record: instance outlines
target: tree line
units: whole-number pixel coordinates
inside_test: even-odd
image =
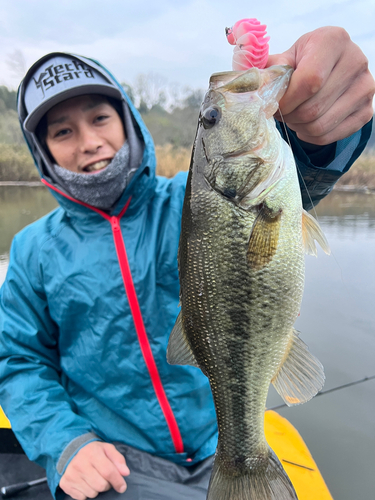
[[[168,84],[159,77],[152,75],[139,75],[134,85],[123,82],[122,86],[139,111],[157,146],[165,146],[173,160],[176,154],[181,154],[181,150],[186,150],[186,155],[191,148],[194,140],[200,106],[203,98],[203,91]],[[0,181],[38,181],[39,177],[30,154],[24,140],[19,123],[16,107],[17,92],[4,86],[0,86]]]
[[[203,96],[203,91],[189,88],[181,88],[165,85],[154,76],[140,75],[137,79],[136,84],[132,86],[124,82],[122,86],[139,111],[154,140],[155,144],[160,145],[171,144],[176,148],[190,148],[194,140],[199,110]],[[20,128],[16,108],[16,102],[17,92],[0,85],[0,144],[25,144]]]
[[[169,84],[157,75],[149,74],[145,75],[139,75],[133,85],[123,82],[122,86],[139,111],[156,144],[159,157],[161,153],[160,146],[168,149],[163,152],[164,158],[171,157],[171,163],[175,162],[175,153],[184,150],[184,155],[189,157],[195,135],[199,111],[204,94],[203,90],[184,87]],[[34,166],[33,161],[23,138],[18,119],[16,108],[17,92],[4,86],[0,86],[0,181],[39,180],[38,174]],[[371,155],[375,150],[375,131],[374,128],[366,149]]]

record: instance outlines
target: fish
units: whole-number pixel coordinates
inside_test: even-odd
[[[198,366],[209,379],[217,416],[218,442],[207,495],[207,500],[289,500],[297,498],[295,491],[277,456],[267,443],[264,433],[264,417],[267,395],[271,382],[288,406],[308,402],[324,385],[324,371],[322,365],[310,352],[293,326],[299,312],[303,293],[305,268],[304,253],[317,255],[316,242],[329,254],[328,243],[315,218],[303,209],[297,171],[292,151],[277,130],[273,116],[288,86],[293,70],[288,66],[273,66],[266,69],[252,68],[246,71],[230,71],[213,74],[201,107],[184,198],[178,256],[181,308],[168,342],[167,359],[170,364]]]

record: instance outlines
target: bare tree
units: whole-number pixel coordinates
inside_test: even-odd
[[[156,73],[150,72],[146,74],[139,74],[136,78],[134,85],[130,89],[132,95],[132,99],[138,109],[142,112],[146,112],[152,108],[158,106],[169,112],[178,107],[182,107],[193,104],[186,101],[194,95],[198,100],[197,93],[201,94],[201,90],[194,90],[189,87],[176,83],[169,83],[166,78]],[[129,89],[129,84],[125,88]]]
[[[149,109],[156,105],[164,106],[167,100],[168,86],[167,80],[160,75],[152,72],[145,74],[138,74],[134,87],[134,95],[137,107],[143,107]]]
[[[18,49],[14,49],[13,53],[9,53],[7,59],[6,63],[8,67],[14,76],[20,79],[24,78],[27,68],[26,61],[24,55],[22,51]]]

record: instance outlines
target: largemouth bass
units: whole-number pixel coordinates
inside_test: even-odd
[[[288,405],[299,404],[311,399],[324,385],[324,373],[320,362],[311,355],[293,327],[300,309],[304,284],[304,252],[316,254],[315,239],[328,254],[328,244],[315,219],[303,210],[296,168],[292,152],[277,130],[273,116],[288,85],[292,70],[286,66],[276,66],[263,70],[253,68],[245,72],[227,72],[212,75],[209,89],[202,104],[183,208],[179,255],[181,310],[169,340],[167,358],[171,364],[189,364],[200,367],[209,379],[216,410],[219,433],[218,444],[208,492],[207,500],[288,500],[297,498],[294,489],[279,461],[266,442],[264,434],[264,413],[269,384],[273,384]]]

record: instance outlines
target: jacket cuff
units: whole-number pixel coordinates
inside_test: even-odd
[[[84,446],[90,442],[94,441],[101,440],[95,433],[90,432],[77,437],[74,439],[66,446],[61,455],[58,461],[56,468],[59,475],[62,475],[66,467],[70,461],[79,450]]]
[[[90,442],[95,441],[102,441],[102,439],[92,432],[88,432],[72,440],[64,449],[58,461],[56,468],[50,463],[51,470],[49,471],[47,466],[47,476],[50,489],[52,495],[55,500],[64,500],[67,496],[59,486],[60,480],[67,466],[80,449]]]

